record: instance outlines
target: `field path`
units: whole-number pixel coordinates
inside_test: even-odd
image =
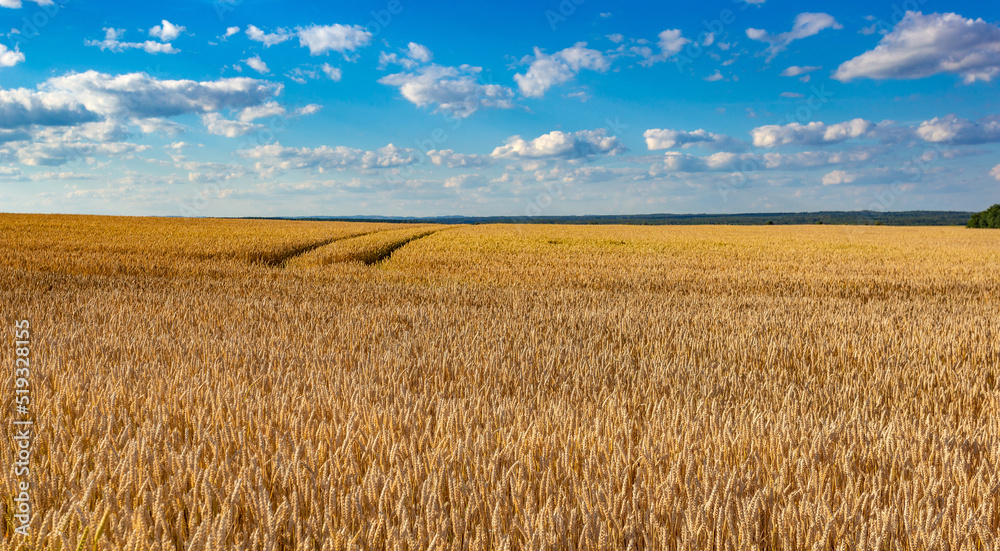
[[[289,267],[309,268],[347,262],[359,262],[370,266],[386,260],[396,251],[411,242],[441,231],[449,227],[444,225],[429,224],[423,225],[407,226],[399,229],[371,232],[344,239],[338,239],[322,246],[312,248],[304,253],[288,259],[284,266]]]

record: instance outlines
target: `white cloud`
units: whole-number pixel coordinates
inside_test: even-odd
[[[418,65],[428,63],[433,59],[433,55],[429,48],[414,42],[409,42],[407,49],[401,53],[403,54],[380,52],[378,66],[380,70],[390,64],[399,65],[407,69],[412,69]]]
[[[305,84],[307,79],[316,80],[324,77],[339,83],[342,77],[342,70],[327,63],[323,63],[322,65],[297,67],[286,74],[292,80],[300,84]]]
[[[480,168],[492,165],[494,160],[491,156],[475,154],[461,154],[449,149],[444,150],[431,150],[427,152],[428,159],[436,166],[446,166],[449,168]]]
[[[702,129],[691,131],[664,129],[648,129],[643,134],[648,150],[673,149],[679,147],[684,148],[694,146],[701,146],[722,151],[742,151],[746,149],[746,143],[729,136],[713,133]]]
[[[708,82],[714,82],[722,80],[725,78],[719,70],[715,70],[712,74],[702,79]]]
[[[295,116],[306,116],[314,114],[322,110],[322,105],[316,104],[309,104],[295,110]]]
[[[245,158],[256,161],[257,170],[272,168],[283,170],[295,169],[299,170],[308,169],[323,172],[327,170],[366,169],[381,169],[399,167],[415,163],[418,159],[413,149],[400,148],[391,144],[373,151],[366,151],[344,146],[307,148],[284,147],[279,144],[272,144],[241,151],[238,153]]]
[[[823,67],[817,66],[794,66],[794,65],[787,68],[779,74],[780,76],[795,77],[811,72],[821,69]]]
[[[331,80],[339,82],[342,77],[342,73],[341,69],[334,67],[327,63],[324,63],[320,68],[327,77]]]
[[[996,165],[998,166],[993,167],[993,168],[990,173],[991,177],[992,176],[999,181],[1000,181],[1000,164]]]
[[[780,97],[789,98],[801,98],[805,97],[804,94],[793,92],[782,92],[781,94],[780,92]]]
[[[681,30],[677,29],[670,29],[659,32],[657,45],[661,48],[658,54],[649,56],[639,64],[649,66],[655,63],[665,61],[680,52],[685,46],[692,41],[682,36]]]
[[[420,68],[414,73],[397,73],[383,77],[377,82],[397,87],[405,99],[419,107],[434,106],[434,111],[446,113],[459,118],[466,118],[481,108],[490,107],[507,109],[513,107],[513,90],[503,86],[494,84],[482,84],[477,80],[482,68],[465,65],[458,67],[449,67],[434,64]]]
[[[579,42],[573,46],[550,55],[544,53],[538,48],[534,48],[534,56],[529,56],[524,60],[532,60],[528,69],[525,74],[516,74],[514,78],[523,94],[529,97],[542,97],[549,88],[572,80],[580,71],[585,69],[601,72],[607,71],[610,67],[610,62],[601,51],[586,48],[586,42]]]
[[[513,136],[507,139],[505,145],[495,148],[491,154],[494,158],[517,159],[558,159],[567,160],[580,159],[600,155],[615,155],[626,152],[627,148],[614,136],[608,136],[605,129],[585,130],[572,133],[554,131],[529,141],[519,136]]]
[[[294,37],[287,29],[281,28],[273,33],[267,33],[253,25],[249,25],[246,29],[245,33],[250,40],[263,43],[265,47],[269,47],[278,44],[282,43]]]
[[[22,7],[22,3],[21,0],[0,0],[0,7],[17,9]],[[48,6],[54,4],[53,0],[29,0],[41,6]]]
[[[186,27],[175,25],[164,19],[160,24],[149,29],[149,35],[159,39],[163,42],[168,42],[174,40],[182,33],[186,31]]]
[[[772,35],[762,29],[748,28],[746,32],[747,37],[753,40],[769,43],[769,47],[766,49],[768,62],[779,53],[785,50],[791,42],[815,35],[826,29],[839,29],[844,28],[833,17],[825,13],[806,13],[797,14],[792,29],[788,32]]]
[[[150,148],[145,145],[139,145],[122,141],[128,137],[128,132],[122,125],[112,121],[100,121],[67,128],[37,127],[21,140],[9,142],[0,148],[0,158],[10,162],[14,161],[31,166],[58,166],[73,161],[92,162],[96,157],[119,156],[128,156]]]
[[[855,164],[867,161],[872,158],[873,152],[861,150],[846,152],[807,151],[789,154],[773,153],[758,154],[752,153],[719,152],[708,156],[698,156],[676,151],[666,152],[662,163],[654,165],[649,172],[654,175],[664,172],[694,173],[699,172],[746,172],[766,170],[806,170],[820,167],[850,163]]]
[[[222,38],[226,39],[240,32],[240,30],[241,30],[239,26],[232,26],[227,28],[225,33]]]
[[[309,104],[299,108],[290,113],[282,106],[274,101],[270,101],[260,105],[247,107],[240,111],[236,118],[240,122],[248,123],[258,119],[277,116],[284,117],[294,117],[311,115],[320,111],[323,106],[316,104]]]
[[[792,123],[785,125],[768,125],[755,128],[751,131],[754,146],[768,148],[780,145],[794,144],[798,145],[809,144],[821,144],[834,143],[864,136],[875,128],[875,124],[870,121],[858,118],[846,122],[830,125],[816,121],[803,125],[799,123]]]
[[[210,134],[218,135],[233,138],[249,134],[264,127],[258,124],[248,122],[228,120],[218,113],[206,113],[201,115],[201,119],[207,130]]]
[[[981,144],[1000,141],[1000,117],[996,116],[986,117],[977,122],[951,115],[922,122],[916,130],[917,136],[928,142],[938,143],[942,142],[957,145]]]
[[[244,108],[237,116],[237,119],[242,122],[251,122],[258,119],[274,116],[282,116],[286,114],[286,109],[274,101],[270,101],[263,104]]]
[[[697,156],[675,151],[667,151],[664,155],[662,166],[655,166],[651,173],[655,175],[661,170],[667,172],[732,172],[740,170],[745,161],[756,159],[756,155],[747,153],[743,154],[728,152],[720,152],[704,157]]]
[[[941,73],[959,74],[967,85],[981,80],[989,82],[1000,73],[1000,28],[981,19],[967,19],[954,13],[924,15],[919,12],[908,12],[894,29],[883,37],[875,48],[842,64],[833,75],[837,80],[848,81],[859,78],[883,79],[918,79]]]
[[[324,26],[314,25],[296,30],[301,46],[310,48],[310,55],[316,56],[335,51],[341,53],[352,52],[369,44],[372,34],[359,25],[348,25],[335,24]]]
[[[270,72],[270,70],[264,61],[262,61],[258,54],[252,57],[242,61],[252,69],[256,71],[261,74],[266,74]]]
[[[16,45],[12,51],[6,45],[0,44],[0,67],[11,67],[25,60],[25,56]]]
[[[822,186],[832,185],[847,184],[854,182],[857,177],[842,170],[834,170],[824,175],[822,179]]]
[[[134,73],[114,76],[93,71],[52,78],[42,83],[35,89],[0,89],[0,128],[10,129],[31,126],[71,126],[113,117],[141,119],[151,128],[156,127],[156,121],[148,120],[190,113],[202,113],[230,109],[239,109],[264,103],[280,92],[281,85],[245,78],[225,79],[203,82],[184,80],[158,80],[144,73]]]
[[[168,42],[157,42],[148,40],[143,42],[127,42],[120,40],[124,34],[124,29],[109,28],[104,28],[105,34],[104,40],[95,40],[91,39],[85,40],[85,45],[90,46],[97,46],[103,51],[121,52],[130,49],[141,49],[148,53],[153,54],[163,53],[168,54],[175,54],[181,52]]]
[[[130,122],[131,124],[139,127],[141,133],[146,135],[151,134],[160,134],[168,136],[175,136],[183,133],[187,130],[183,125],[160,118],[152,117],[154,118],[132,118]]]
[[[428,63],[433,59],[433,55],[429,48],[414,42],[410,42],[408,45],[408,57],[422,63]]]

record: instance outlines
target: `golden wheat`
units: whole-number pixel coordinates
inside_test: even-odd
[[[1000,519],[1000,235],[957,228],[753,227],[400,226],[313,222],[143,219],[0,215],[0,297],[5,328],[26,317],[34,327],[32,408],[37,431],[32,460],[34,520],[29,538],[13,535],[12,494],[5,495],[3,548],[62,549],[984,549],[997,547]],[[5,329],[3,388],[13,389],[12,332]],[[10,440],[0,452],[4,466],[14,461]],[[13,472],[3,468],[2,483],[13,489]],[[3,398],[12,412],[13,391]]]

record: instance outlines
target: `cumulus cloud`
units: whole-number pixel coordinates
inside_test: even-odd
[[[240,26],[232,26],[227,28],[225,33],[222,37],[223,41],[224,40],[240,32]]]
[[[879,80],[890,79],[918,79],[941,73],[959,74],[966,84],[982,81],[990,81],[1000,74],[1000,27],[979,19],[967,19],[954,13],[924,15],[920,12],[907,12],[902,20],[887,34],[883,37],[875,48],[840,65],[833,77],[844,82],[864,77]]]
[[[595,130],[584,130],[572,133],[554,131],[528,141],[519,136],[513,136],[507,139],[505,144],[494,149],[491,157],[505,159],[570,160],[586,158],[601,155],[615,155],[626,152],[627,148],[614,136],[608,136],[605,128]]]
[[[821,182],[823,186],[832,185],[848,184],[855,181],[857,177],[854,175],[842,170],[834,170],[824,175]]]
[[[992,176],[999,181],[1000,181],[1000,164],[996,165],[998,166],[993,167],[993,168],[990,173],[991,177]]]
[[[268,47],[285,42],[293,37],[293,34],[286,29],[281,28],[272,33],[268,33],[253,25],[249,25],[244,32],[250,40],[263,43],[265,47]]]
[[[207,133],[233,138],[249,134],[264,127],[258,124],[247,122],[230,120],[215,112],[201,115],[202,122],[205,126]]]
[[[826,29],[839,29],[844,28],[833,17],[825,13],[806,13],[797,14],[791,30],[787,32],[773,35],[762,29],[750,28],[746,30],[747,37],[756,41],[765,42],[770,45],[766,50],[768,62],[786,49],[793,41],[812,36]]]
[[[142,42],[128,42],[120,40],[124,35],[124,29],[118,29],[110,27],[104,29],[106,37],[102,40],[97,40],[91,39],[85,40],[85,45],[98,47],[103,51],[121,52],[130,49],[140,49],[151,54],[175,54],[181,52],[168,42],[158,42],[149,40]]]
[[[786,144],[810,145],[834,143],[864,136],[876,127],[874,123],[863,119],[858,118],[846,122],[830,125],[816,121],[803,125],[799,123],[792,123],[785,125],[768,125],[755,128],[751,131],[754,146],[768,148]]]
[[[143,73],[132,73],[115,76],[91,70],[83,73],[76,73],[50,79],[40,86],[41,91],[57,94],[66,94],[91,112],[106,115],[123,115],[139,117],[167,117],[190,113],[212,112],[228,108],[241,108],[266,102],[281,91],[281,85],[249,78],[231,78],[202,82],[190,80],[160,80]]]
[[[433,64],[420,68],[414,72],[397,73],[383,77],[377,82],[398,88],[405,99],[419,107],[434,106],[434,112],[442,112],[458,118],[466,118],[481,108],[489,107],[506,109],[513,107],[513,91],[509,88],[501,85],[480,83],[478,79],[482,69],[468,65],[462,65],[456,68]]]
[[[16,45],[13,50],[9,49],[6,45],[0,44],[0,67],[11,67],[24,61],[25,57],[23,53],[19,51],[19,49]]]
[[[326,54],[333,50],[340,53],[351,52],[368,45],[373,35],[360,25],[348,25],[334,24],[325,26],[317,25],[312,25],[308,27],[297,29],[297,35],[300,41],[300,45],[309,49],[311,55],[316,56]]]
[[[586,42],[579,42],[573,46],[550,55],[546,54],[536,47],[533,56],[528,56],[524,61],[530,60],[530,65],[525,74],[517,74],[513,77],[517,83],[522,94],[529,97],[543,97],[546,91],[552,87],[570,81],[581,71],[585,69],[599,72],[606,72],[610,67],[610,62],[601,51],[586,48]]]
[[[253,57],[243,60],[245,64],[254,70],[261,74],[266,74],[270,72],[270,70],[264,61],[257,55],[253,56]]]
[[[180,34],[186,31],[186,27],[175,25],[164,19],[160,25],[155,26],[148,30],[151,37],[157,38],[164,42],[168,42],[173,40],[180,36]]]
[[[685,46],[692,41],[682,36],[681,30],[677,29],[669,29],[660,32],[658,35],[658,40],[657,44],[660,50],[658,54],[645,56],[647,58],[639,63],[645,66],[650,66],[656,63],[668,60],[682,50]]]
[[[648,129],[643,134],[648,150],[656,150],[680,148],[699,146],[722,151],[742,151],[746,149],[746,144],[740,140],[724,135],[713,133],[702,129],[691,131],[664,129]]]
[[[283,170],[295,169],[299,170],[310,169],[322,172],[329,170],[364,169],[382,169],[399,167],[415,163],[419,160],[414,150],[395,146],[391,144],[373,151],[368,151],[342,146],[331,147],[323,146],[312,148],[305,147],[295,148],[275,144],[256,147],[238,152],[243,157],[257,162],[256,169],[276,168]]]
[[[957,117],[953,114],[922,122],[915,132],[924,141],[936,143],[946,143],[956,145],[964,145],[988,143],[1000,141],[1000,116],[990,116],[977,121]]]

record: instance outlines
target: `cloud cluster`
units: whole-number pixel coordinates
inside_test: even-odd
[[[481,68],[468,65],[452,67],[433,64],[419,68],[413,72],[405,72],[388,75],[379,79],[380,83],[398,88],[403,97],[418,107],[433,107],[435,113],[444,113],[455,118],[465,118],[482,108],[495,108],[508,109],[513,107],[513,91],[505,86],[480,82]]]
[[[985,117],[979,121],[973,121],[953,115],[937,118],[922,122],[916,130],[916,135],[925,141],[935,143],[946,143],[954,145],[964,145],[1000,142],[1000,116]]]
[[[498,159],[556,160],[572,160],[593,157],[599,155],[616,155],[628,151],[616,136],[609,136],[604,128],[595,130],[586,130],[570,133],[559,131],[553,131],[531,140],[525,140],[520,136],[513,136],[507,139],[505,144],[494,149],[491,156]]]
[[[664,129],[648,129],[643,134],[648,150],[672,149],[680,147],[702,146],[711,149],[722,151],[740,152],[746,149],[746,144],[740,140],[729,136],[713,133],[702,129],[691,131]]]
[[[523,61],[531,62],[525,74],[515,74],[514,79],[523,95],[530,97],[541,98],[549,88],[572,80],[582,70],[605,72],[610,68],[610,62],[601,51],[588,48],[586,42],[579,42],[573,46],[550,55],[543,52],[538,48],[534,48],[534,55],[526,57]]]
[[[145,73],[134,73],[113,75],[91,71],[52,78],[38,87],[41,92],[73,101],[89,112],[107,116],[168,117],[189,113],[204,113],[233,108],[242,108],[263,103],[280,93],[282,85],[249,78],[229,78],[212,81],[172,80],[159,80]]]
[[[301,47],[308,48],[311,55],[315,56],[327,54],[332,51],[344,54],[351,52],[368,45],[372,38],[372,34],[360,25],[354,25],[333,24],[331,25],[312,25],[292,30],[281,28],[269,33],[252,24],[246,28],[245,33],[249,39],[261,43],[266,47],[280,44],[294,38],[298,38]]]
[[[126,30],[110,27],[102,29],[106,32],[103,40],[97,40],[91,39],[85,40],[85,45],[99,47],[102,51],[121,52],[130,49],[139,49],[151,54],[175,54],[181,52],[169,42],[160,42],[149,40],[141,42],[129,42],[121,40]],[[160,26],[151,28],[151,35],[153,30],[162,29]],[[179,29],[183,30],[183,26]]]
[[[860,78],[881,79],[918,79],[941,73],[959,74],[966,84],[982,81],[992,81],[1000,72],[1000,27],[979,19],[967,19],[954,13],[924,15],[919,12],[907,12],[902,20],[887,34],[883,36],[876,48],[843,63],[834,74],[834,78],[845,82]]]
[[[242,157],[255,161],[257,170],[272,168],[284,170],[296,169],[297,170],[312,169],[322,173],[327,170],[365,169],[365,170],[395,168],[415,163],[420,159],[413,149],[401,148],[391,144],[373,151],[368,151],[342,146],[331,147],[323,146],[314,148],[302,147],[285,147],[278,144],[271,144],[240,151]]]
[[[817,121],[811,122],[805,125],[798,123],[792,123],[785,125],[767,125],[755,128],[751,132],[753,146],[769,148],[781,145],[815,145],[841,142],[848,139],[862,137],[872,131],[876,127],[873,122],[858,118],[850,121],[830,125]]]

